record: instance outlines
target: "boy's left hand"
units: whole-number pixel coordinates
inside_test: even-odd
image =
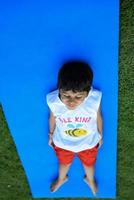
[[[102,138],[99,142],[99,144],[98,148],[100,148],[101,147],[103,143],[103,139]]]

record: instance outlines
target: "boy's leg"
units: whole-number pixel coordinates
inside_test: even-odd
[[[92,180],[90,181],[94,180],[94,166],[87,166],[83,164],[83,165],[87,179]]]
[[[91,167],[84,165],[83,165],[85,172],[86,175],[85,178],[84,177],[86,183],[88,184],[92,191],[95,196],[97,192],[97,186],[95,182],[94,175],[94,166],[89,166]]]
[[[67,175],[68,172],[71,165],[72,164],[63,165],[65,164],[60,164],[59,167],[59,175],[58,179],[62,181],[62,180],[66,179]]]
[[[67,174],[69,170],[71,164],[74,156],[74,153],[70,151],[62,149],[58,147],[54,146],[54,149],[58,159],[59,163],[59,174],[57,180],[51,184],[50,190],[53,192],[55,192],[62,184],[68,180]]]
[[[53,192],[57,190],[63,183],[67,181],[68,178],[67,175],[68,172],[71,164],[63,165],[65,164],[60,164],[59,167],[59,175],[56,181],[52,183],[50,190],[51,188],[51,192]]]
[[[86,177],[85,175],[84,181],[88,184],[92,191],[94,195],[97,193],[97,188],[94,177],[94,166],[96,161],[97,151],[98,151],[97,146],[93,147],[92,149],[88,149],[80,152],[78,153],[78,157],[79,157],[83,165],[85,171]]]

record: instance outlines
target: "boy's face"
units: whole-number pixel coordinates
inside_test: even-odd
[[[83,102],[86,97],[87,97],[88,93],[87,91],[79,92],[73,92],[72,90],[66,91],[65,91],[61,89],[59,92],[60,92],[60,97],[61,101],[65,104],[68,109],[73,110]]]

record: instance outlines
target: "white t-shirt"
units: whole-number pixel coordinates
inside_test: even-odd
[[[55,117],[56,122],[56,126],[53,135],[53,141],[55,145],[61,148],[75,152],[79,152],[88,149],[90,149],[97,145],[97,144],[101,138],[101,136],[98,131],[97,126],[97,112],[101,101],[102,93],[99,91],[95,89],[91,88],[90,92],[89,92],[87,97],[84,100],[78,107],[73,110],[69,110],[62,102],[59,97],[59,92],[60,91],[56,90],[48,94],[47,95],[47,103],[50,109]]]

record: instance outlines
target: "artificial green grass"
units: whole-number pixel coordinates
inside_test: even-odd
[[[6,123],[2,109],[0,109],[0,200],[22,200],[20,199],[28,200],[32,199],[31,196],[24,172],[20,161],[18,157],[16,149],[11,137],[9,134],[9,130]]]
[[[125,1],[121,0],[120,21],[120,38],[119,61],[119,100],[118,125],[118,150],[117,165],[118,163],[117,170],[117,199],[122,200],[134,200],[134,188],[133,190],[134,182],[133,178],[134,174],[134,162],[133,156],[134,150],[133,146],[134,142],[133,122],[134,116],[134,97],[133,93],[134,89],[134,5],[133,0],[129,0]]]
[[[134,166],[133,157],[134,147],[133,149],[134,139],[133,127],[134,111],[133,112],[134,104],[134,97],[133,93],[134,89],[134,42],[134,5],[133,0],[122,0],[120,8],[120,34],[119,69],[119,94],[118,125],[118,147],[117,170],[117,200],[134,200],[134,188],[133,190],[134,182],[133,178],[134,174]],[[0,107],[0,200],[31,200],[33,199],[29,188],[23,168],[17,154],[17,152],[9,131],[3,112],[2,107]],[[73,198],[62,198],[60,200],[70,200]],[[85,200],[82,198],[76,198],[79,200]],[[86,200],[90,198],[86,198]]]

